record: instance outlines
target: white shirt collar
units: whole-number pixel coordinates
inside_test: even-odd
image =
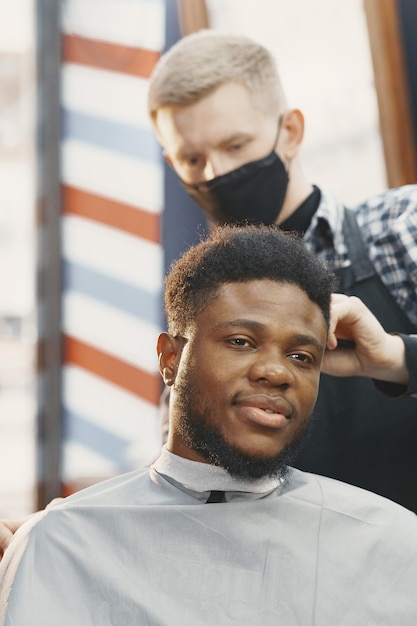
[[[223,468],[204,463],[197,462],[178,456],[167,450],[166,446],[163,446],[160,457],[152,464],[152,469],[164,476],[173,480],[182,485],[187,489],[197,492],[205,492],[213,490],[220,490],[230,492],[240,492],[256,494],[265,494],[275,489],[281,485],[283,481],[279,478],[264,477],[260,479],[238,479],[233,477]]]

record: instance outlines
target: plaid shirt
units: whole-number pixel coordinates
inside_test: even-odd
[[[353,208],[369,257],[381,279],[413,324],[417,325],[417,185],[409,185],[387,191],[373,197]],[[332,196],[322,192],[319,206],[304,237],[304,242],[320,257],[324,259],[332,270],[350,265],[342,230],[344,206]]]

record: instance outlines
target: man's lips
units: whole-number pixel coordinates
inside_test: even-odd
[[[291,405],[284,397],[274,397],[263,394],[258,394],[245,397],[240,397],[235,400],[234,404],[243,415],[248,419],[264,426],[273,427],[282,427],[286,425],[293,415],[293,410]]]

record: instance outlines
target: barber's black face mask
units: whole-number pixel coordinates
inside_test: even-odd
[[[230,172],[203,183],[192,184],[182,183],[187,192],[203,209],[211,220],[219,224],[231,223],[238,224],[259,224],[270,225],[274,224],[282,207],[286,192],[289,178],[283,162],[273,150],[265,157],[248,163]],[[274,149],[277,142],[278,136],[274,143]]]

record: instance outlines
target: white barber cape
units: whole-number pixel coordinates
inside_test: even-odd
[[[151,469],[132,472],[78,492],[25,524],[17,533],[0,566],[0,624],[6,626],[230,626],[417,626],[417,516],[378,496],[337,481],[293,470],[281,485],[278,480],[238,481],[219,468],[186,460],[165,451]],[[211,489],[226,490],[226,502],[205,505]]]

